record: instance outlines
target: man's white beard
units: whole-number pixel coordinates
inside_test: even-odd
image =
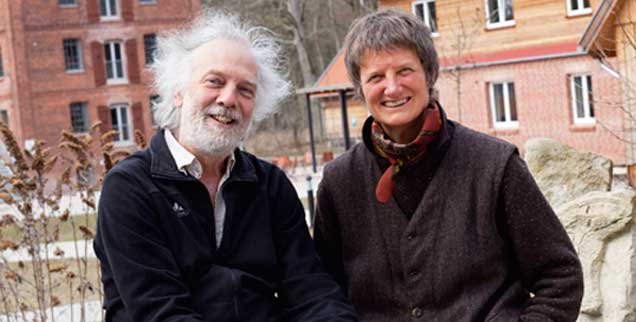
[[[213,156],[220,156],[224,157],[230,155],[239,145],[247,129],[248,121],[244,120],[242,114],[234,109],[230,109],[217,105],[213,105],[206,108],[201,108],[190,106],[183,109],[181,116],[181,127],[179,130],[179,141],[183,144],[189,146],[199,152]],[[233,119],[236,124],[229,129],[225,129],[217,125],[212,123],[217,121],[210,120],[210,114],[215,115],[224,115]]]

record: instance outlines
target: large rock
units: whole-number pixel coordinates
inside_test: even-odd
[[[585,290],[579,322],[621,322],[636,321],[636,225],[634,219],[636,194],[632,189],[607,192],[591,192],[577,199],[562,205],[555,210],[566,229],[579,255],[583,269],[585,284]]]
[[[553,208],[575,199],[591,191],[609,191],[612,184],[612,160],[590,153],[578,151],[551,139],[538,138],[527,140],[525,148],[526,152],[525,159],[529,168],[542,191]]]

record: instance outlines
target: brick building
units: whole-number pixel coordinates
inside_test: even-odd
[[[601,2],[609,0],[556,0],[536,1],[528,0],[380,0],[380,8],[398,8],[415,14],[431,27],[435,43],[441,58],[442,71],[436,86],[440,93],[440,101],[450,117],[472,128],[510,141],[522,149],[527,139],[535,137],[549,137],[579,149],[595,152],[611,158],[616,164],[625,164],[624,119],[620,77],[612,66],[615,56],[601,60],[579,44]],[[352,139],[359,135],[360,128],[367,114],[364,104],[353,98],[341,51],[313,87],[302,92],[314,92],[321,102],[327,136],[333,138],[341,137],[340,106],[336,92],[346,89],[348,122]]]
[[[36,139],[42,139],[53,145],[57,144],[61,129],[69,129],[79,133],[87,131],[90,125],[99,120],[109,128],[119,130],[119,137],[115,138],[116,144],[123,146],[132,145],[134,130],[138,129],[148,137],[154,133],[150,105],[153,95],[148,86],[152,79],[146,67],[151,61],[157,33],[162,30],[178,26],[190,20],[200,9],[200,0],[0,0],[0,117],[16,134],[18,141],[28,147]]]

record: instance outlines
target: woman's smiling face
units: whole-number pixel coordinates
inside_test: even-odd
[[[429,103],[429,89],[428,84],[422,63],[414,50],[407,47],[399,46],[376,51],[367,51],[363,56],[360,66],[360,73],[361,87],[367,108],[376,121],[381,125],[387,135],[394,141],[400,143],[407,143],[413,140],[420,131],[424,117],[423,112]]]

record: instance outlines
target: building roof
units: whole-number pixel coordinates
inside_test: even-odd
[[[601,50],[605,52],[609,51],[614,53],[615,49],[614,36],[614,31],[612,27],[614,18],[613,12],[622,6],[624,0],[602,0],[580,39],[578,45],[580,51],[586,52],[597,53]]]

